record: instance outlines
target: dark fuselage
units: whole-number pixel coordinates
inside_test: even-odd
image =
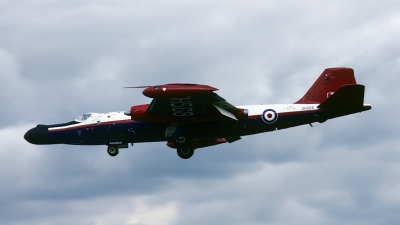
[[[171,123],[153,123],[133,121],[122,112],[117,112],[105,114],[100,114],[94,113],[88,118],[82,121],[76,120],[65,124],[45,125],[38,125],[27,132],[24,137],[29,142],[35,144],[62,144],[85,145],[111,145],[114,143],[122,144],[144,142],[168,141],[180,136],[184,136],[194,140],[209,140],[219,138],[232,138],[264,132],[276,130],[317,122],[323,122],[329,119],[367,110],[372,107],[366,104],[362,109],[352,110],[346,110],[334,111],[315,109],[315,106],[297,106],[296,108],[301,110],[293,110],[279,111],[279,107],[275,107],[278,118],[272,123],[266,123],[262,118],[262,114],[251,113],[247,119],[235,121],[219,121],[189,122],[185,124],[176,124],[176,128],[175,133],[169,136],[165,134],[167,127],[171,126]],[[267,105],[261,108],[273,108],[272,105],[268,106]],[[249,107],[249,111],[256,110]]]

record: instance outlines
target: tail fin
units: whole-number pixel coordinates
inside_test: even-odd
[[[341,67],[342,68],[326,68],[323,72],[303,97],[294,104],[319,104],[323,102],[335,92],[339,90],[342,86],[347,85],[352,85],[356,84],[356,82],[353,69],[349,68],[345,68]]]

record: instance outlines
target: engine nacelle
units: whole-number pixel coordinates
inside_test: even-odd
[[[239,120],[246,119],[248,118],[248,110],[246,109],[239,109],[240,111],[236,113],[234,113],[235,117]]]
[[[130,111],[124,113],[125,115],[130,116],[132,120],[136,121],[147,122],[167,122],[171,121],[174,117],[154,114],[147,112],[147,110],[149,106],[149,104],[141,104],[143,105],[139,105],[133,106],[131,107]]]
[[[141,105],[132,106],[130,110],[131,111],[126,111],[124,115],[131,116],[131,119],[137,121],[145,121],[147,120],[149,116],[147,112],[146,111],[149,106],[149,104],[143,104]]]

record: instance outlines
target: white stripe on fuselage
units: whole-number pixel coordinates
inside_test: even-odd
[[[123,111],[119,111],[121,112],[98,113],[92,113],[90,117],[83,121],[76,124],[68,125],[69,126],[57,127],[49,128],[49,131],[54,131],[68,128],[72,128],[81,126],[86,125],[99,125],[103,123],[117,122],[127,120],[131,120],[131,116],[126,116]]]
[[[237,108],[246,109],[248,110],[248,116],[254,116],[261,115],[264,111],[268,109],[272,109],[276,111],[279,115],[279,113],[294,112],[311,110],[315,110],[319,108],[316,107],[320,104],[270,104],[266,105],[254,105],[240,106],[236,106]]]

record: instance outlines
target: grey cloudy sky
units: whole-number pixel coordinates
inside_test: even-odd
[[[0,143],[2,147],[0,161],[0,224],[128,224],[132,225],[155,224],[336,224],[397,224],[400,220],[400,134],[398,111],[400,75],[400,3],[396,1],[203,1],[196,0],[78,1],[33,0],[29,1],[4,1],[0,3]],[[233,104],[291,103],[299,99],[326,67],[353,67],[358,82],[366,86],[365,102],[374,105],[370,111],[317,124],[246,137],[237,142],[198,150],[190,160],[182,160],[163,143],[136,144],[113,158],[108,156],[105,146],[86,147],[57,145],[37,146],[25,142],[23,134],[38,123],[51,124],[70,121],[84,112],[107,112],[127,109],[132,105],[150,102],[139,90],[126,90],[121,87],[181,82],[206,84],[219,88],[218,93]]]

